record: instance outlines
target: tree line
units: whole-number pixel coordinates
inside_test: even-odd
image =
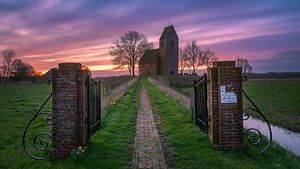
[[[33,77],[35,73],[35,71],[32,65],[23,61],[24,60],[19,59],[16,51],[12,49],[6,49],[1,52],[2,56],[2,61],[0,64],[0,76],[3,82],[4,81],[9,81],[7,80],[16,81],[24,81],[31,80],[31,77]]]
[[[127,68],[130,76],[135,76],[135,68],[138,63],[140,59],[146,51],[153,49],[153,44],[148,42],[147,37],[142,33],[135,31],[128,31],[122,35],[116,40],[114,41],[109,53],[111,54],[113,64],[117,66],[113,69],[122,69]],[[203,67],[209,67],[211,62],[218,59],[214,51],[210,49],[202,49],[195,39],[191,42],[188,42],[184,48],[179,50],[178,63],[179,67],[178,67],[180,74],[184,74],[184,70],[191,70],[191,74],[196,74],[196,71],[200,69],[202,65]],[[237,57],[236,62],[237,66],[242,67],[244,73],[252,73],[253,69],[248,60],[241,57]]]
[[[135,76],[135,69],[137,64],[146,51],[153,49],[153,44],[148,42],[147,37],[143,34],[139,32],[135,31],[128,31],[118,38],[113,44],[109,53],[112,57],[112,63],[117,66],[113,69],[122,69],[127,68],[130,76]],[[211,61],[219,59],[215,56],[215,52],[207,48],[203,50],[195,39],[191,42],[188,42],[184,48],[179,50],[178,67],[180,74],[184,74],[184,70],[191,70],[191,74],[195,74],[202,67],[209,67],[211,62]],[[16,51],[12,49],[6,49],[1,52],[2,56],[2,62],[0,62],[0,81],[11,79],[13,81],[20,81],[29,80],[35,75],[35,71],[32,65],[23,61],[24,60],[19,59]],[[236,62],[237,66],[242,67],[244,73],[252,73],[253,68],[247,59],[241,57],[237,57]]]

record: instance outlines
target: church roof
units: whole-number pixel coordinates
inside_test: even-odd
[[[165,27],[163,32],[160,37],[160,40],[163,39],[167,38],[169,35],[174,34],[175,34],[177,38],[178,38],[177,34],[173,25]]]
[[[150,63],[155,63],[157,60],[159,56],[159,49],[154,49],[150,50],[144,53],[144,54],[141,58],[139,63],[141,64]]]

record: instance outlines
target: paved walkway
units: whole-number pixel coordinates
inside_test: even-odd
[[[140,97],[140,107],[138,112],[136,128],[135,145],[135,152],[134,159],[133,163],[135,168],[140,168],[138,169],[144,168],[163,169],[167,168],[164,160],[162,148],[157,130],[152,112],[147,94],[144,86],[142,86]]]

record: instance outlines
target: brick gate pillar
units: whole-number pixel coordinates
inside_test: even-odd
[[[88,130],[87,121],[87,112],[85,83],[87,76],[91,75],[89,71],[85,70],[82,70],[82,67],[80,63],[59,63],[58,69],[54,69],[52,73],[52,91],[53,95],[52,106],[53,111],[52,122],[53,126],[52,131],[52,135],[53,137],[51,154],[52,158],[58,158],[63,157],[69,155],[72,150],[78,146],[87,144],[87,134]]]
[[[242,103],[242,67],[235,67],[235,61],[216,61],[212,63],[212,67],[207,69],[208,75],[207,91],[208,101],[208,134],[211,141],[214,147],[224,149],[239,148],[243,147],[243,126]]]

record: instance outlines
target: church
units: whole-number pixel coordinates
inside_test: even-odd
[[[150,50],[144,53],[139,62],[139,75],[177,75],[178,73],[178,36],[173,25],[164,28],[159,40],[159,48]]]

